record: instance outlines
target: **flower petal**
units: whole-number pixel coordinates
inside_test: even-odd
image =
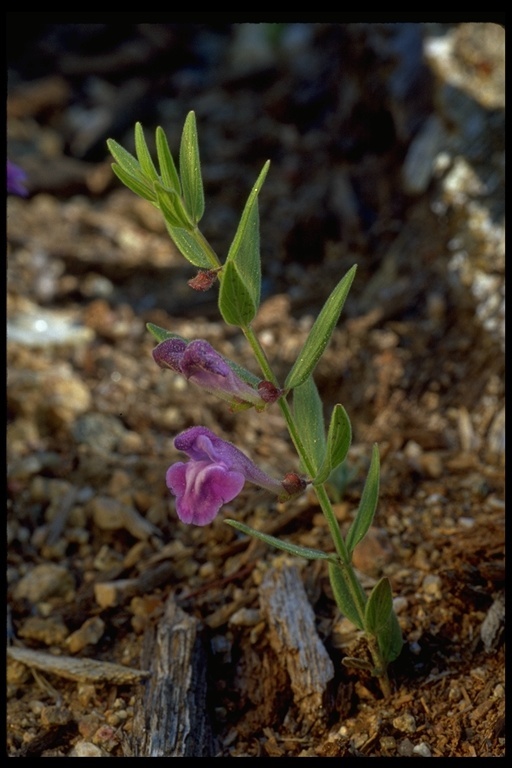
[[[167,472],[166,478],[167,486],[176,497],[176,509],[179,517],[183,522],[200,526],[208,525],[215,517],[223,504],[233,500],[241,491],[245,482],[244,476],[239,472],[230,470],[222,464],[217,464],[206,461],[192,461],[185,463],[180,462],[171,466]]]

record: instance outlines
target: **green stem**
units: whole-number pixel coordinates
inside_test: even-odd
[[[365,626],[365,607],[367,598],[351,564],[351,557],[343,538],[324,484],[313,486],[322,511],[327,522],[333,543],[340,561],[339,566],[344,580],[349,590],[360,619],[361,626]],[[294,419],[293,414],[284,394],[279,398],[278,403],[287,425],[288,431],[299,456],[302,464],[310,477],[314,477],[315,472],[299,434]],[[252,349],[255,356],[266,379],[276,386],[280,385],[269,363],[264,350],[250,325],[241,329]],[[386,698],[391,694],[391,690],[386,668],[379,649],[377,638],[366,632],[366,637],[373,664],[376,670],[382,692]]]

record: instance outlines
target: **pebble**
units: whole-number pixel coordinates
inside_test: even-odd
[[[79,741],[70,752],[68,756],[71,757],[111,757],[107,752],[91,742],[83,741]]]
[[[69,649],[70,653],[77,653],[88,645],[94,645],[102,638],[105,628],[105,622],[98,616],[85,621],[80,628],[71,634],[67,639],[66,643]]]
[[[229,624],[235,626],[253,627],[261,621],[261,614],[259,610],[255,609],[251,609],[243,607],[236,611],[229,619]]]
[[[45,618],[37,616],[31,616],[26,619],[21,626],[18,633],[20,637],[39,641],[44,643],[48,646],[55,645],[59,645],[69,636],[69,631],[65,625],[58,620],[51,617]]]
[[[431,751],[428,745],[423,742],[421,742],[413,747],[413,753],[418,755],[421,757],[432,757]]]
[[[153,535],[160,535],[159,529],[154,526],[137,512],[135,508],[126,504],[123,504],[116,499],[106,496],[97,496],[89,502],[88,509],[92,513],[95,524],[102,530],[114,530],[125,529],[131,533],[134,537],[144,540]]]
[[[394,727],[398,730],[404,733],[414,733],[416,730],[416,721],[413,715],[406,712],[394,718],[392,722]]]
[[[65,725],[72,721],[73,717],[69,709],[56,705],[50,705],[44,707],[41,712],[41,724],[44,726],[56,726]]]
[[[442,599],[442,581],[440,576],[433,574],[427,574],[423,580],[422,584],[422,588],[425,594],[426,595],[433,599]]]
[[[36,566],[29,571],[19,582],[16,586],[14,592],[16,598],[21,599],[25,598],[35,604],[39,602],[55,596],[64,596],[75,590],[75,584],[72,574],[63,566],[51,563],[45,563]]]

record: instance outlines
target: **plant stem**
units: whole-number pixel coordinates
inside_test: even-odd
[[[365,627],[365,607],[367,598],[351,564],[351,557],[341,533],[333,508],[324,484],[313,486],[321,508],[326,519],[334,546],[340,562],[339,567],[343,578],[348,588],[359,617],[361,626]],[[314,471],[296,426],[293,413],[284,395],[279,398],[278,403],[287,425],[288,431],[299,456],[302,464],[310,477],[314,477]],[[385,663],[383,661],[378,644],[377,637],[365,632],[366,639],[382,692],[385,698],[390,697],[391,689]],[[267,380],[272,382],[276,386],[280,385],[269,363],[263,348],[253,330],[249,325],[241,328],[252,349],[263,373]]]

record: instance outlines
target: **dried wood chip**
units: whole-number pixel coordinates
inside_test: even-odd
[[[200,634],[201,626],[197,619],[188,615],[176,605],[171,594],[156,632],[150,627],[146,631],[142,656],[143,665],[149,664],[151,675],[143,697],[139,697],[133,723],[132,740],[134,756],[151,757],[190,757],[213,756],[211,729],[207,717],[206,696],[207,692],[206,673],[206,657]]]
[[[120,685],[133,683],[148,676],[150,672],[134,669],[113,663],[83,658],[75,658],[64,656],[57,656],[47,653],[13,646],[7,648],[7,657],[21,662],[32,668],[44,672],[58,675],[66,679],[81,682],[107,682]]]
[[[284,560],[267,572],[260,586],[260,605],[269,625],[269,637],[272,647],[286,666],[290,679],[295,701],[305,722],[312,727],[321,720],[324,709],[324,699],[329,681],[335,676],[333,664],[317,633],[314,614],[303,585],[298,568]]]

